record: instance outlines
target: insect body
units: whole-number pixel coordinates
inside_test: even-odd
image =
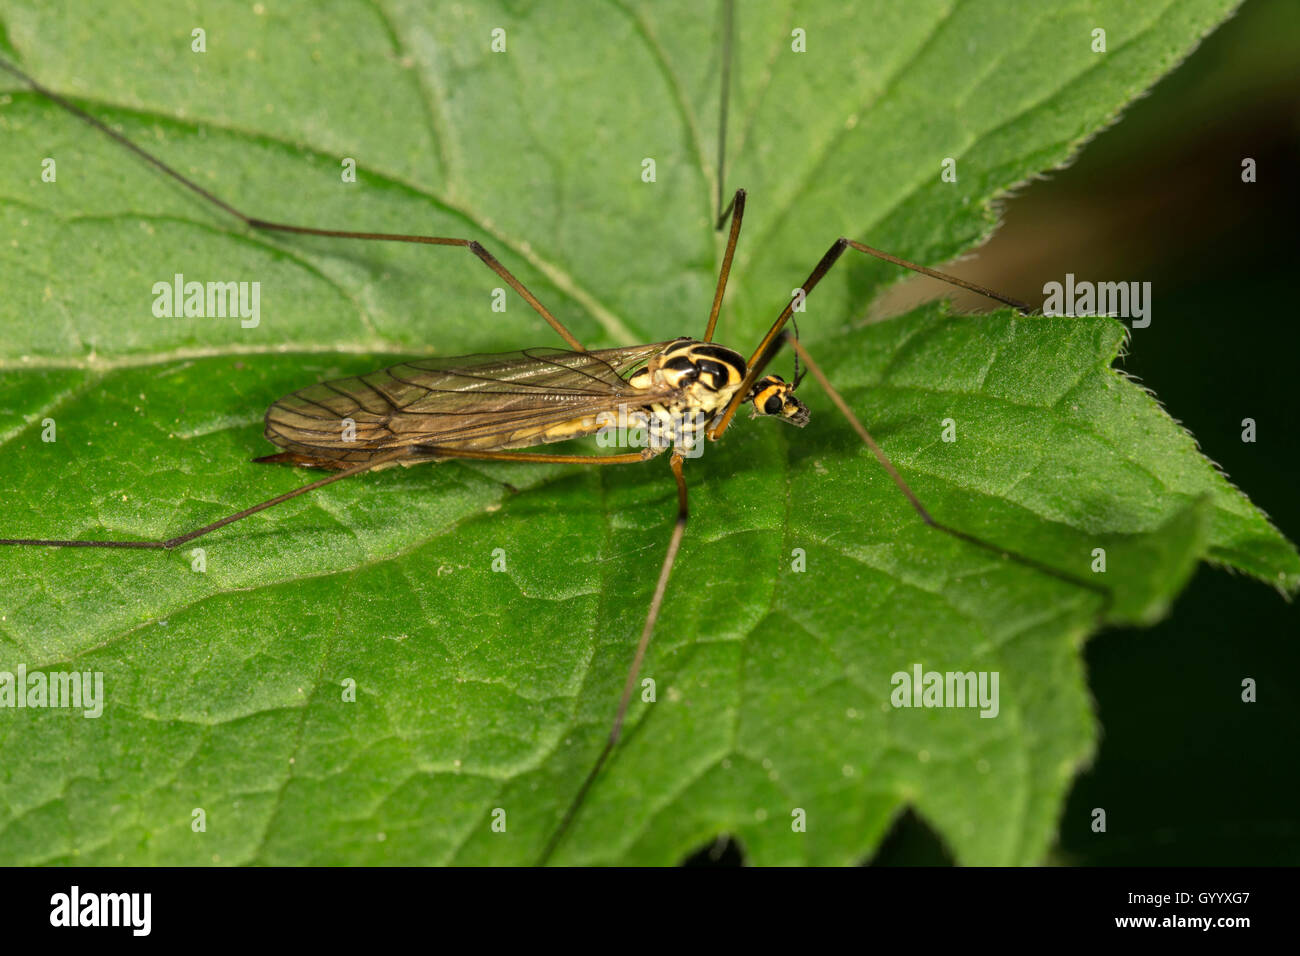
[[[650,457],[675,444],[693,445],[741,386],[748,368],[741,354],[717,345],[683,338],[664,343],[580,352],[555,349],[530,349],[522,352],[402,363],[373,373],[309,386],[275,402],[267,412],[265,436],[286,451],[256,460],[338,470],[383,457],[383,465],[412,464],[440,458],[439,447],[447,446],[462,451],[501,451],[592,435],[616,419],[648,433]],[[777,415],[801,425],[807,422],[807,410],[774,376],[752,386],[747,396],[757,415]]]

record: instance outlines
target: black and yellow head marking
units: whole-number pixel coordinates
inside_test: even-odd
[[[798,427],[804,427],[810,421],[810,411],[794,394],[794,385],[775,375],[768,375],[756,381],[753,389],[747,399],[753,403],[754,415],[773,416]]]

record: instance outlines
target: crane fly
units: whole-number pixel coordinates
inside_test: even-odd
[[[748,356],[712,341],[743,222],[747,195],[738,189],[724,210],[720,184],[716,229],[730,227],[709,315],[701,336],[590,351],[489,251],[473,239],[318,228],[256,218],[228,203],[14,65],[0,59],[0,66],[41,96],[74,115],[207,202],[257,231],[346,239],[465,247],[523,298],[565,343],[566,348],[534,348],[508,353],[408,361],[368,374],[309,385],[274,402],[265,415],[265,437],[282,450],[254,460],[325,470],[329,475],[165,540],[0,539],[0,545],[114,549],[172,549],[282,503],[345,478],[388,467],[454,459],[609,466],[644,462],[666,453],[676,487],[677,509],[640,634],[604,745],[547,840],[538,862],[547,862],[574,822],[588,791],[616,748],[690,514],[684,464],[707,441],[719,441],[742,406],[750,405],[751,417],[773,418],[799,428],[809,424],[809,410],[795,394],[803,378],[797,367],[802,362],[926,525],[949,536],[1110,599],[1108,588],[945,524],[934,518],[799,340],[792,318],[799,296],[792,297]],[[805,298],[850,249],[966,289],[1028,313],[1029,305],[971,282],[910,262],[843,236],[832,243],[799,288]],[[614,419],[645,431],[642,450],[608,454],[556,454],[518,450],[595,434]],[[728,16],[718,159],[721,184],[729,76],[730,20]],[[776,354],[786,345],[795,353],[796,372],[791,382],[766,371]]]

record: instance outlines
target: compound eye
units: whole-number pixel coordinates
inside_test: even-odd
[[[784,403],[782,396],[778,393],[769,397],[764,404],[764,414],[771,416],[779,414],[782,410]]]

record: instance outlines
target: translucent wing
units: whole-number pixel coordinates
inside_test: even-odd
[[[279,400],[268,409],[265,420],[267,439],[293,453],[311,458],[345,462],[365,460],[379,452],[414,445],[440,445],[462,449],[493,450],[522,447],[593,431],[576,426],[569,435],[559,426],[617,409],[621,403],[641,405],[665,397],[628,385],[625,376],[668,343],[654,344],[582,352],[545,348],[506,353],[414,360],[364,375],[311,385]]]

